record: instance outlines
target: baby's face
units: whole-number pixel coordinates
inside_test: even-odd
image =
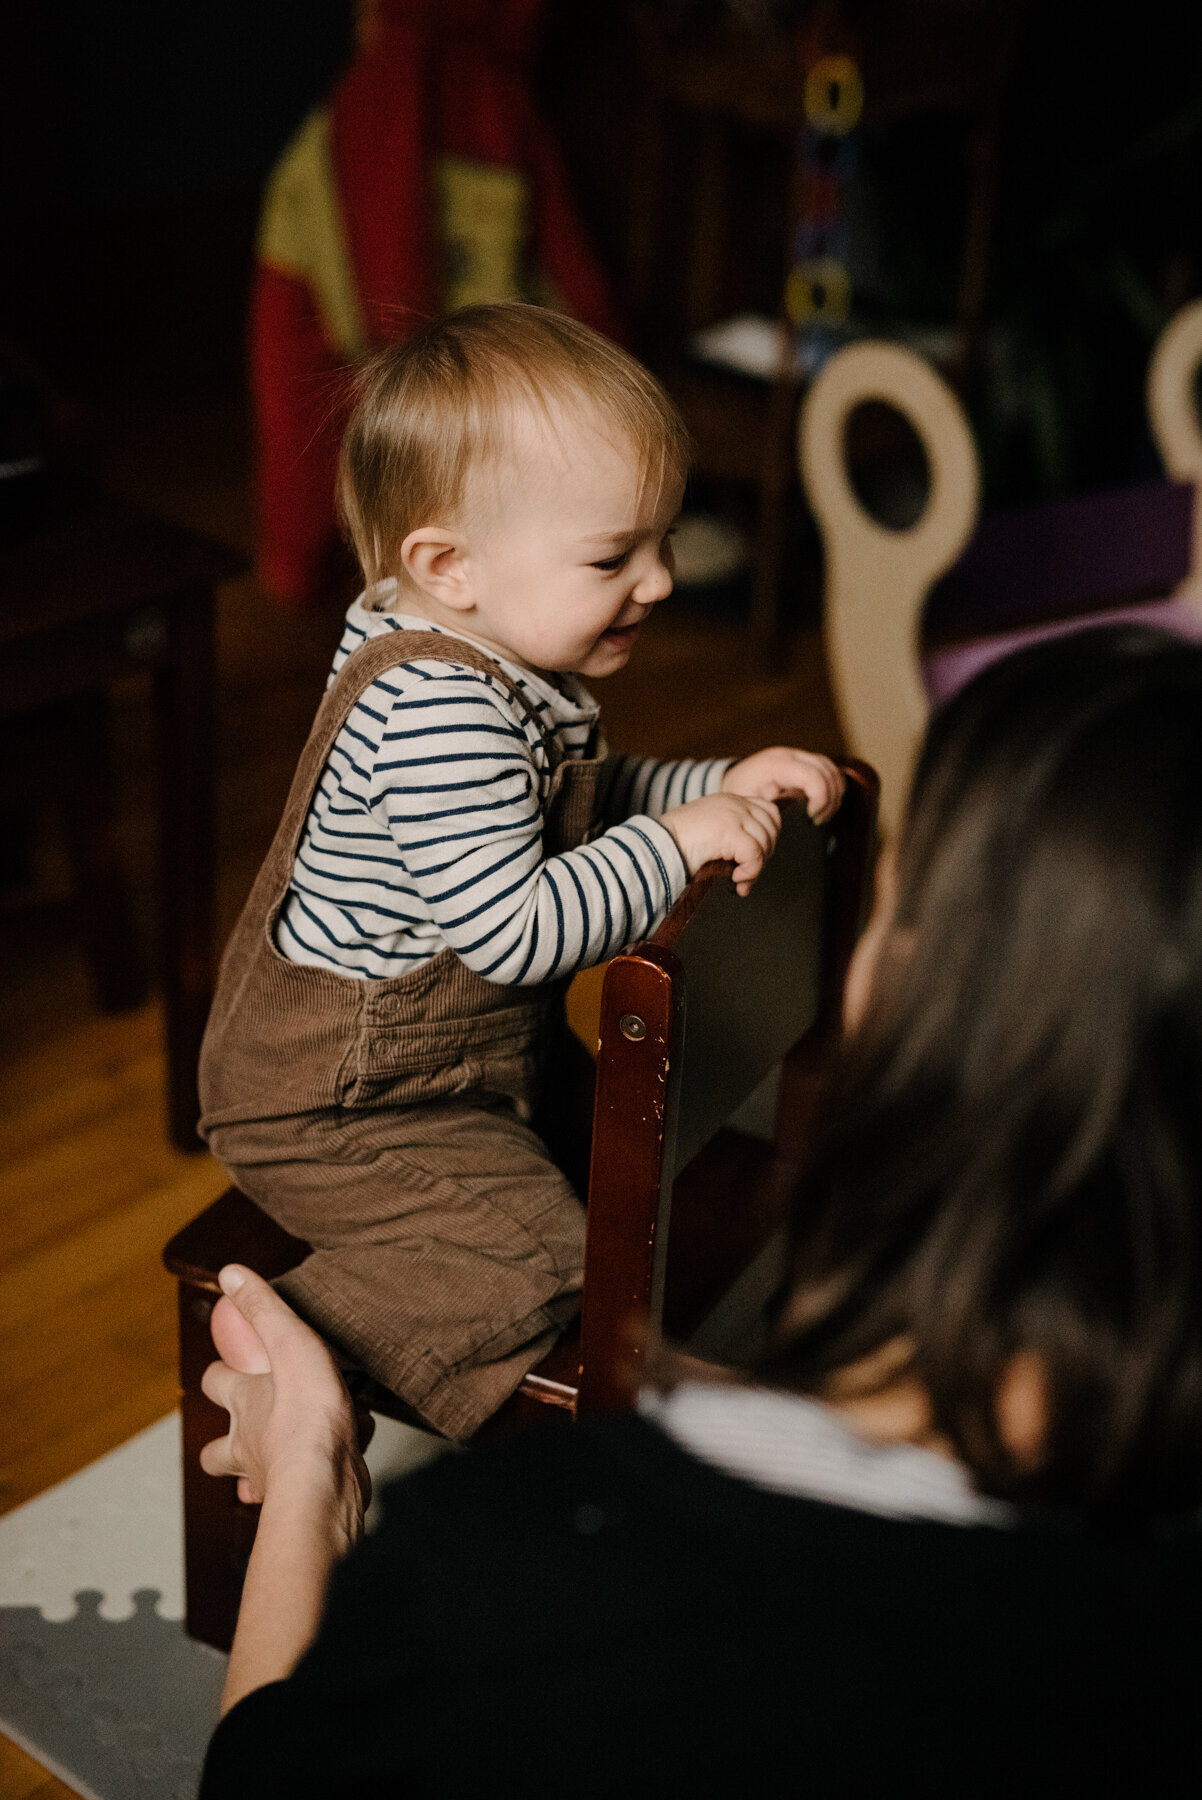
[[[683,484],[675,478],[658,494],[643,487],[632,447],[606,437],[600,425],[580,416],[559,417],[554,428],[539,418],[523,418],[517,430],[513,463],[505,472],[500,496],[481,516],[478,533],[470,534],[465,563],[474,603],[467,626],[478,637],[534,669],[598,676],[614,673],[628,661],[640,627],[656,603],[671,592],[673,581],[669,533],[682,499]]]

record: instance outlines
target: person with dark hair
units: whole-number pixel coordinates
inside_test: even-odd
[[[897,855],[882,859],[876,907],[848,979],[849,1042],[816,1159],[797,1193],[787,1271],[762,1364],[733,1381],[666,1380],[636,1412],[448,1455],[389,1490],[383,1526],[325,1581],[362,1520],[362,1473],[350,1404],[326,1350],[267,1285],[240,1268],[224,1270],[206,1391],[232,1414],[230,1435],[207,1448],[206,1466],[264,1505],[202,1798],[543,1791],[846,1796],[1193,1795],[1201,1778],[1197,1642],[1202,1586],[1202,651],[1129,629],[1045,644],[981,675],[932,725]]]

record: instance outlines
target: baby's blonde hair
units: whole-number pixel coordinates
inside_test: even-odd
[[[453,522],[463,510],[469,476],[483,466],[496,466],[513,443],[515,415],[523,408],[551,417],[563,407],[591,411],[604,431],[628,442],[638,462],[641,482],[657,489],[686,473],[689,455],[688,434],[676,407],[654,377],[624,350],[573,318],[537,306],[510,302],[470,307],[429,324],[414,335],[373,355],[356,374],[356,405],[341,446],[338,483],[338,504],[368,584],[400,573],[400,550],[408,533],[424,524]]]

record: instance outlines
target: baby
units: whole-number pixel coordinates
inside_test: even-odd
[[[586,1131],[561,997],[569,977],[653,931],[703,863],[728,857],[746,894],[778,835],[777,797],[798,791],[818,821],[838,807],[842,778],[826,758],[780,747],[740,760],[662,762],[607,756],[596,703],[579,680],[622,669],[652,608],[672,591],[671,528],[682,498],[687,456],[685,429],[667,396],[639,363],[585,327],[546,309],[508,304],[473,308],[435,323],[367,364],[341,454],[340,501],[368,586],[354,605],[274,843],[226,951],[201,1063],[202,1133],[242,1189],[314,1251],[278,1288],[338,1347],[446,1436],[467,1437],[506,1399],[578,1307],[585,1211],[567,1171]]]

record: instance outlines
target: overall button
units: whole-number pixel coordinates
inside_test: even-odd
[[[380,997],[378,1004],[378,1010],[385,1014],[394,1014],[400,1009],[400,998],[394,994],[387,994]]]

